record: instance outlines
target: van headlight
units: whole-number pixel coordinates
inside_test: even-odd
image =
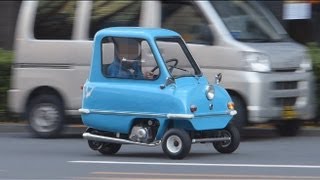
[[[206,88],[206,96],[208,100],[212,100],[214,97],[214,87],[212,85],[208,85]]]
[[[299,70],[304,72],[311,71],[312,71],[312,62],[310,56],[307,54],[305,54],[302,58],[302,62],[301,62]]]
[[[247,62],[249,67],[252,71],[261,72],[269,72],[271,71],[269,58],[266,54],[258,52],[244,52],[244,58],[246,62]]]

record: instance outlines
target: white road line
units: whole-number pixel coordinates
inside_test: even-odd
[[[195,163],[176,163],[156,162],[127,162],[107,161],[84,161],[78,160],[80,161],[68,161],[68,163],[73,163],[92,164],[112,164],[131,165],[153,165],[172,166],[206,166],[211,167],[209,166],[222,167],[245,167],[264,168],[303,168],[316,169],[320,169],[320,165],[286,165],[266,164],[215,164]]]
[[[138,172],[106,172],[102,171],[104,172],[93,172],[90,174],[97,175],[113,175],[118,177],[119,176],[126,176],[126,175],[131,177],[139,177],[137,176],[144,177],[149,176],[154,177],[158,176],[159,177],[176,177],[183,178],[181,177],[196,178],[219,178],[233,178],[254,179],[260,178],[269,179],[319,179],[320,177],[320,176],[290,176],[270,175],[261,175],[233,174],[202,174],[204,173],[198,174],[194,174],[186,173],[182,174],[176,173],[158,173]]]

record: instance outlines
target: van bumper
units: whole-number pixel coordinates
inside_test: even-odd
[[[256,79],[255,83],[247,83],[243,84],[248,88],[246,93],[248,116],[249,122],[256,123],[262,123],[274,120],[284,120],[293,118],[303,120],[310,120],[315,118],[316,114],[315,112],[316,108],[315,79],[313,73],[311,72],[269,73],[259,73],[251,72]],[[290,108],[292,117],[286,115],[286,108]]]
[[[24,107],[23,109],[25,102],[21,90],[17,89],[11,89],[7,91],[8,98],[7,100],[8,104],[8,108],[9,112],[15,114],[22,115],[24,111]]]

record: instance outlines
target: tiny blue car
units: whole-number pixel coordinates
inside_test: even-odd
[[[238,148],[240,141],[239,131],[232,123],[232,117],[237,113],[230,97],[226,90],[219,83],[222,77],[219,73],[215,78],[215,82],[210,84],[193,58],[181,36],[176,32],[167,29],[134,27],[113,27],[100,30],[95,35],[93,43],[93,53],[89,76],[83,87],[83,95],[81,111],[82,120],[87,129],[83,136],[88,142],[90,148],[106,155],[117,153],[123,144],[131,144],[147,146],[151,147],[161,145],[165,155],[172,159],[182,159],[189,155],[192,143],[212,143],[214,148],[221,153],[232,153]]]

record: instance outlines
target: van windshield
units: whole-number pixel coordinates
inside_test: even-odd
[[[236,40],[246,42],[273,42],[288,41],[288,36],[280,24],[272,14],[265,8],[257,2],[253,1],[210,1],[212,5],[221,18],[224,23],[231,34]]]
[[[162,57],[166,64],[167,68],[172,76],[172,77],[176,78],[190,76],[196,77],[197,76],[201,76],[201,72],[200,69],[196,63],[191,55],[182,39],[178,37],[173,37],[171,38],[157,38],[156,41],[158,47],[160,51]]]

